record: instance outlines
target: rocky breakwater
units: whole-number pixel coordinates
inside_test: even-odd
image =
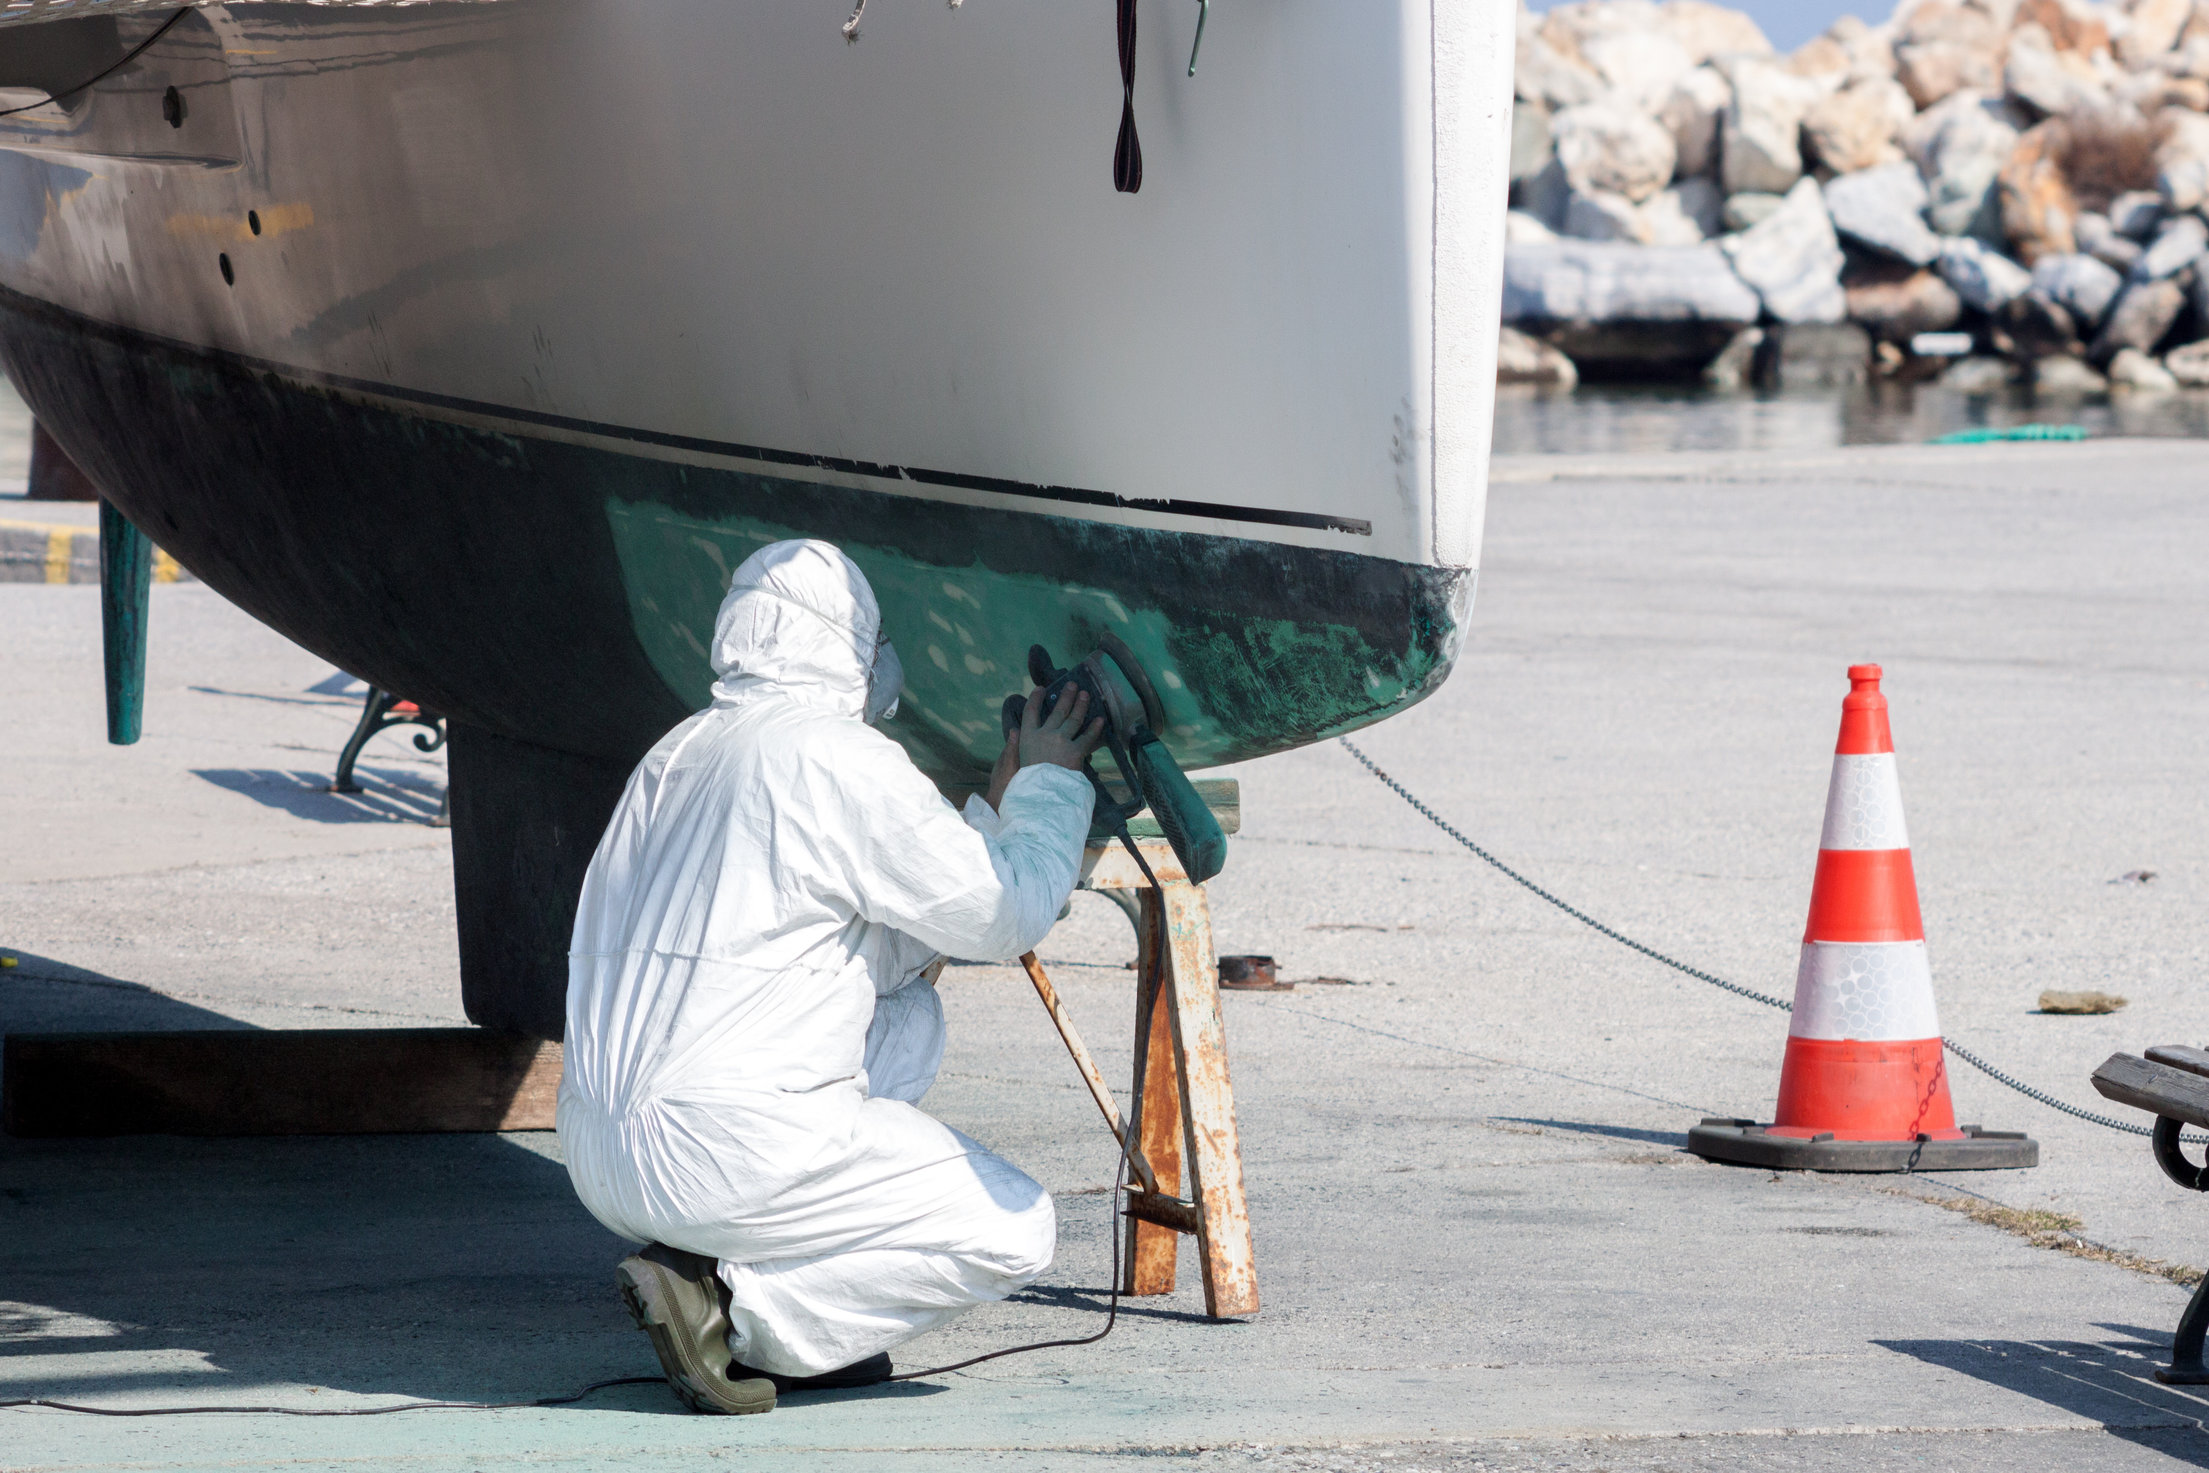
[[[1585,0],[1535,15],[1520,8],[1501,377],[1567,385],[1581,375],[1702,378],[1715,383],[1934,377],[1975,392],[2027,381],[2049,391],[2164,390],[2209,381],[2209,0],[1905,0],[1882,25],[1848,17],[1789,56],[1779,56],[1749,17],[1704,0]]]

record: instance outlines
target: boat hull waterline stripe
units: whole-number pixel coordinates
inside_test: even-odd
[[[1166,498],[1131,497],[1098,490],[1017,481],[1011,479],[874,462],[731,442],[589,420],[549,412],[491,403],[300,367],[205,345],[171,341],[152,334],[137,334],[183,350],[231,362],[256,372],[276,374],[303,383],[478,416],[700,454],[930,486],[1070,504],[1371,536],[1371,521],[1313,513]]]

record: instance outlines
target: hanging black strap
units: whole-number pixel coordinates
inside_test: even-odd
[[[1114,156],[1114,184],[1119,192],[1131,193],[1139,192],[1144,174],[1132,100],[1135,64],[1137,0],[1116,0],[1119,59],[1123,85],[1123,107]]]

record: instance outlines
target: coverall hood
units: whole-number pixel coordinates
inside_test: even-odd
[[[711,662],[717,679],[712,691],[715,706],[733,706],[771,695],[838,715],[874,723],[895,714],[903,668],[882,630],[879,606],[865,575],[839,548],[822,540],[777,541],[752,555],[737,570],[718,613]]]

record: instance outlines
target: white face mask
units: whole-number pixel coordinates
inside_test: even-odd
[[[868,725],[876,725],[895,716],[904,681],[902,664],[894,647],[886,637],[878,637],[874,659],[869,672],[868,690],[863,718]]]

